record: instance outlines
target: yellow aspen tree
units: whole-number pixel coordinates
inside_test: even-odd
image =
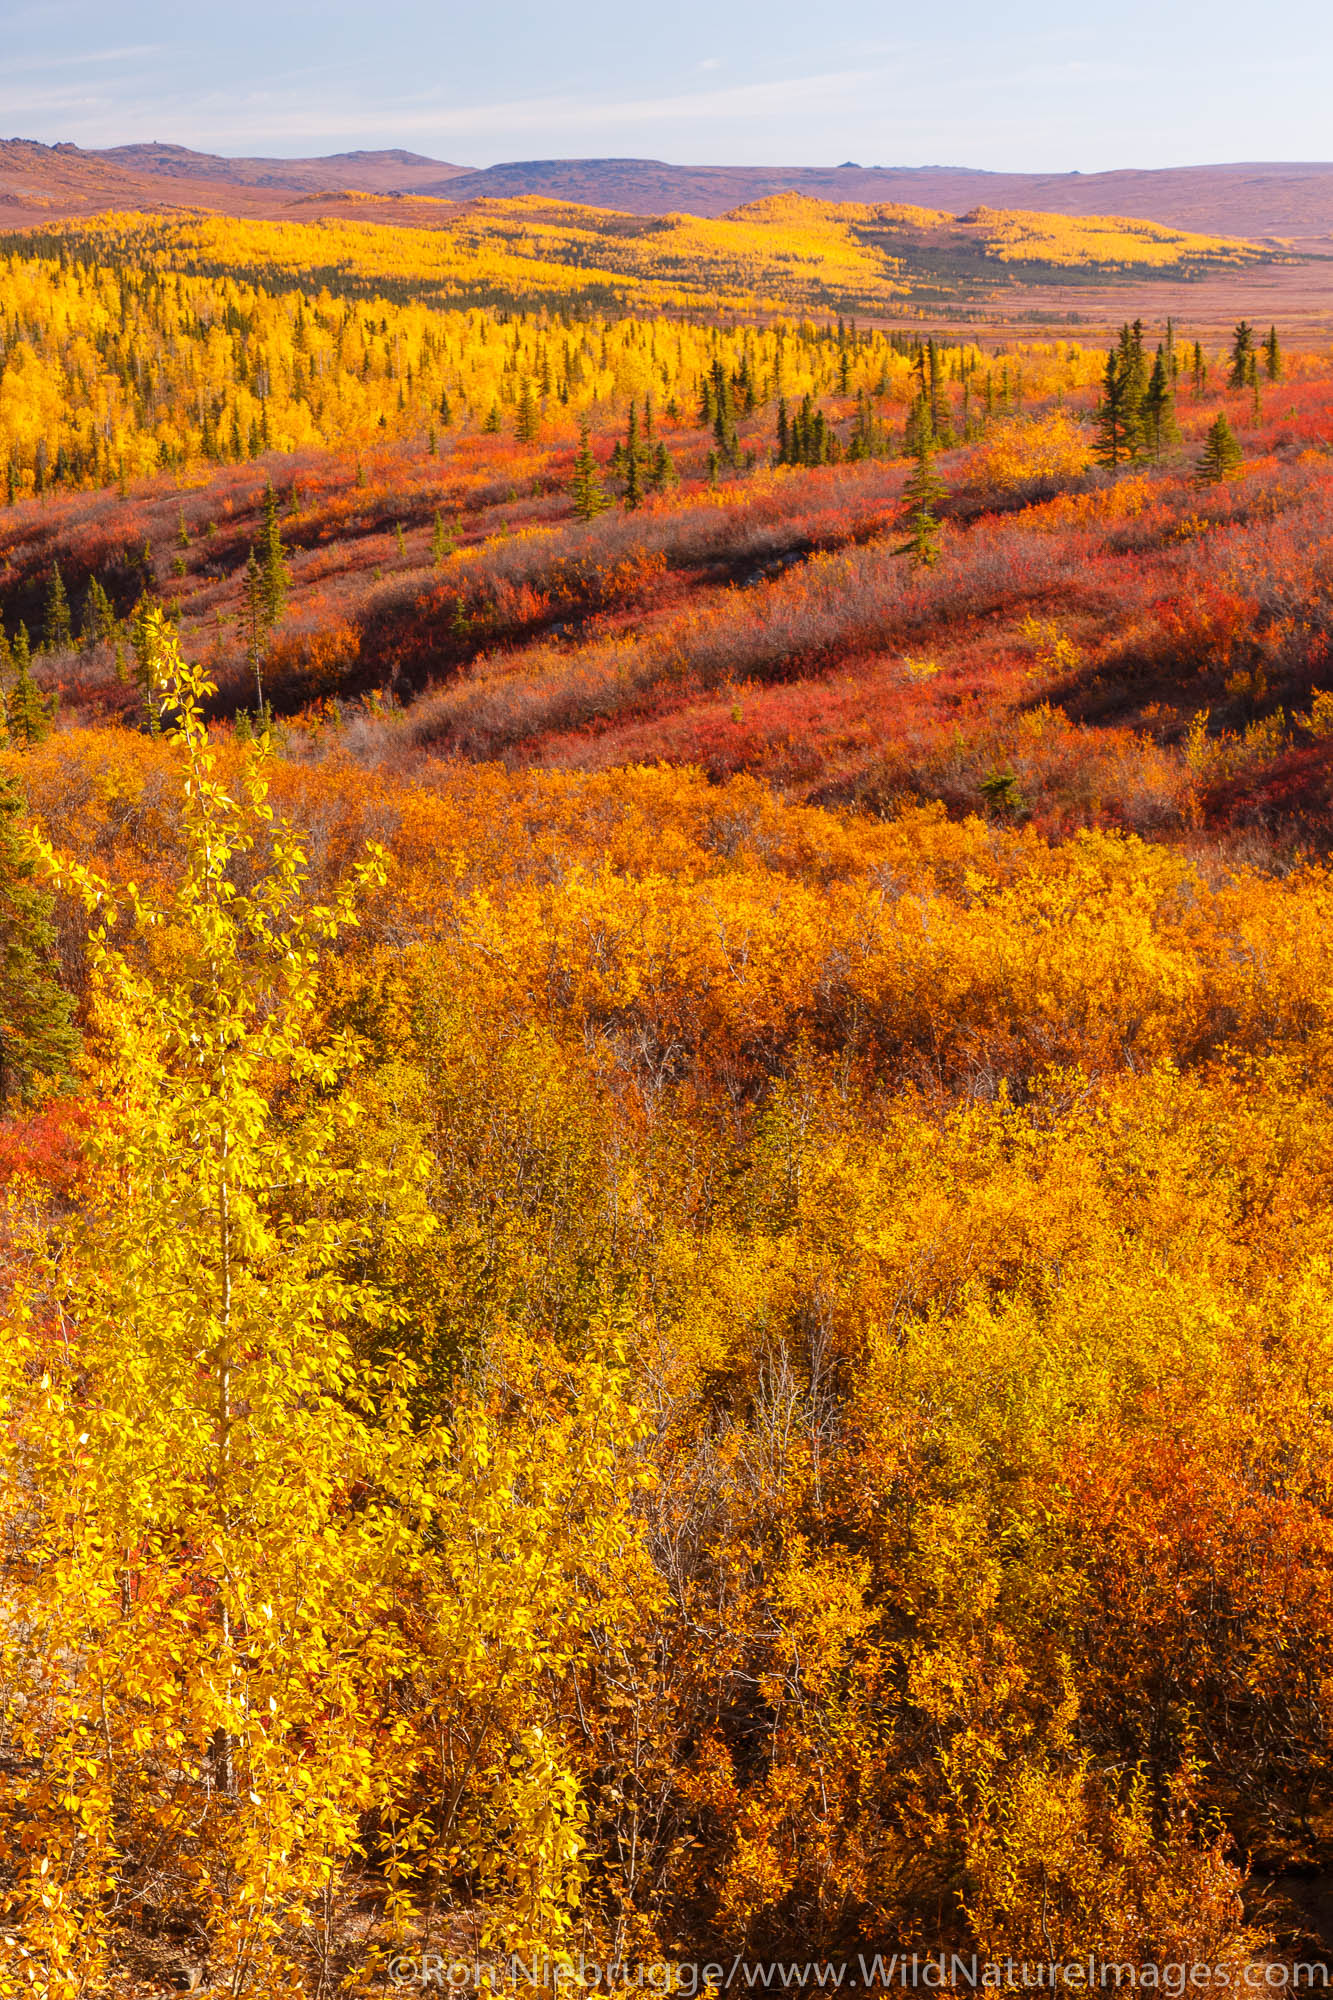
[[[356,1038],[320,1031],[318,972],[385,863],[373,850],[328,903],[311,903],[301,842],[267,805],[263,745],[249,747],[229,790],[201,715],[210,687],[161,622],[155,630],[156,692],[182,772],[182,871],[173,893],[120,889],[36,841],[50,875],[88,905],[98,1096],[92,1188],[83,1211],[21,1257],[0,1364],[6,1446],[0,1471],[8,1613],[0,1629],[0,1698],[15,1764],[0,1811],[0,1992],[40,1990],[64,2000],[103,1988],[131,1928],[165,1923],[195,1973],[239,1996],[323,1989],[336,1951],[337,1901],[350,1870],[379,1888],[387,1935],[409,1939],[423,1901],[466,1874],[492,1897],[491,1937],[514,1948],[561,1950],[582,1888],[585,1837],[579,1778],[550,1699],[599,1629],[627,1621],[642,1567],[631,1513],[637,1416],[625,1392],[620,1332],[605,1328],[574,1368],[515,1354],[493,1364],[502,1388],[459,1397],[450,1426],[420,1398],[393,1285],[364,1274],[405,1265],[433,1232],[424,1149],[405,1123],[387,1148],[363,1133]]]
[[[303,850],[267,807],[261,758],[242,764],[238,799],[220,781],[200,711],[208,687],[161,625],[155,634],[159,689],[183,768],[185,867],[175,897],[152,900],[131,883],[124,893],[44,850],[55,879],[82,896],[97,922],[91,942],[95,1026],[105,1063],[95,1186],[85,1214],[53,1245],[44,1295],[30,1302],[16,1362],[43,1385],[13,1478],[42,1499],[32,1516],[24,1647],[41,1656],[6,1661],[32,1777],[21,1786],[36,1873],[18,1893],[27,1937],[55,1990],[84,1991],[116,1915],[148,1893],[134,1873],[149,1823],[176,1908],[234,1991],[265,1983],[283,1926],[298,1927],[371,1798],[360,1713],[391,1630],[385,1587],[406,1517],[385,1502],[402,1436],[392,1391],[358,1364],[357,1335],[392,1311],[384,1295],[352,1276],[368,1231],[416,1242],[430,1229],[416,1157],[366,1171],[342,1143],[356,1119],[354,1041],[311,1037],[320,953],[354,920],[354,899],[384,868],[373,852],[330,904],[307,907]],[[139,935],[135,959],[113,940],[127,928]]]

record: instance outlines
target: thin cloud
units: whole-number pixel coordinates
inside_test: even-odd
[[[168,51],[165,44],[145,44],[86,51],[62,56],[6,57],[6,73],[43,73],[48,71],[142,60],[163,55]]]
[[[726,118],[763,118],[800,108],[846,103],[877,80],[867,71],[842,71],[658,96],[611,100],[562,96],[502,101],[463,107],[421,97],[376,103],[338,103],[325,95],[316,107],[307,98],[293,99],[284,92],[266,92],[238,105],[233,100],[199,99],[178,108],[176,122],[196,131],[205,127],[210,138],[238,140],[320,138],[336,132],[350,138],[392,131],[412,136],[483,137],[496,133],[578,132],[664,121],[686,124]],[[160,121],[160,105],[152,113]]]

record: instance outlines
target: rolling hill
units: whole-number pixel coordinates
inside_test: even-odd
[[[466,170],[410,152],[357,152],[320,159],[226,158],[156,141],[91,152],[70,144],[45,145],[28,139],[0,140],[0,226],[87,215],[112,208],[153,213],[192,208],[239,215],[279,213],[292,203],[323,193],[334,203],[350,191],[384,193],[416,177],[427,176],[433,187]]]
[[[0,246],[20,254],[71,255],[123,269],[146,263],[202,276],[238,275],[266,289],[296,284],[348,296],[411,298],[433,305],[492,305],[626,311],[723,310],[765,314],[792,311],[898,317],[905,309],[975,313],[1052,291],[1239,276],[1272,265],[1275,252],[1240,238],[1201,236],[1123,217],[1075,218],[979,207],[963,217],[918,207],[822,203],[789,193],[765,198],[718,218],[675,215],[644,217],[527,197],[439,206],[432,228],[409,227],[395,197],[356,196],[349,215],[272,219],[194,215],[157,218],[112,214],[0,239]]]
[[[1333,162],[1247,162],[1096,173],[1009,173],[951,166],[865,167],[849,162],[829,167],[681,165],[650,159],[596,158],[514,161],[477,170],[399,149],[350,152],[315,158],[229,158],[159,141],[93,150],[16,139],[0,143],[0,211],[84,213],[109,205],[173,208],[190,205],[237,213],[257,213],[293,197],[354,191],[464,201],[531,196],[644,215],[678,212],[713,218],[768,196],[792,191],[818,201],[868,205],[899,203],[962,214],[980,206],[1082,216],[1132,216],[1199,233],[1316,240],[1333,236]]]
[[[957,167],[863,168],[850,163],[833,168],[684,166],[633,158],[507,162],[479,172],[424,175],[400,182],[402,190],[463,200],[533,194],[641,213],[687,212],[712,217],[771,194],[793,191],[821,201],[910,204],[960,213],[981,206],[1081,215],[1130,215],[1193,231],[1264,237],[1320,237],[1333,233],[1333,163],[1261,163],[1120,171],[1096,174],[1012,174]]]
[[[155,142],[120,146],[87,154],[88,159],[102,160],[112,167],[150,176],[306,192],[347,189],[384,193],[403,189],[412,179],[426,177],[433,186],[472,171],[404,150],[356,151],[315,158],[229,158],[167,143]]]

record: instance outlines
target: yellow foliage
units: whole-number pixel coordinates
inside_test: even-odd
[[[528,267],[494,262],[506,231],[477,224],[476,254],[443,256],[439,233],[354,224],[183,223],[111,216],[71,229],[58,256],[44,237],[0,260],[0,311],[23,329],[0,366],[0,456],[20,494],[48,485],[106,484],[159,469],[243,460],[273,449],[362,448],[382,440],[481,429],[494,418],[512,436],[525,389],[536,401],[541,435],[568,439],[581,414],[634,398],[693,419],[703,382],[717,359],[734,375],[745,365],[761,400],[836,392],[844,388],[843,351],[827,329],[787,320],[720,333],[712,323],[664,316],[684,301],[670,287],[620,288],[608,303],[603,277],[588,273],[589,296],[575,265],[551,264],[551,307],[534,307]],[[861,335],[848,357],[845,390],[911,399],[912,360],[879,331]],[[1061,382],[1072,379],[1073,360],[1044,350],[1038,368]],[[976,367],[979,351],[970,345],[940,351],[946,368]],[[477,293],[487,301],[513,287],[515,310],[461,304]],[[775,224],[746,227],[764,245],[789,240]],[[680,254],[689,269],[700,263],[693,239]],[[816,236],[816,263],[833,254]]]
[[[443,1932],[512,1948],[654,1957],[695,1936],[756,1955],[836,1958],[886,1936],[983,1954],[1236,1962],[1253,1950],[1235,1852],[1304,1853],[1303,1809],[1329,1768],[1319,1681],[1332,1671],[1333,1207],[1327,1076],[1333,1045],[1333,881],[1322,865],[1264,872],[1102,831],[1051,844],[1029,828],[917,810],[882,819],[793,804],[760,783],[654,766],[590,773],[435,765],[409,785],[339,758],[291,763],[202,730],[202,685],[167,655],[174,737],[70,731],[14,754],[66,891],[65,931],[89,955],[88,1196],[43,1206],[34,1174],[6,1209],[1,1690],[12,1761],[0,1813],[12,1985],[28,1949],[53,1993],[132,1985],[133,1908],[171,1908],[208,1983],[259,1996],[323,1991]],[[1048,669],[1073,663],[1070,634],[1034,617],[1024,637]],[[346,894],[347,863],[374,834],[385,848]],[[1213,754],[1202,714],[1188,749],[1200,775]],[[86,946],[69,904],[95,904]]]
[[[1068,216],[978,207],[962,220],[984,238],[987,254],[1006,262],[1036,262],[1072,266],[1108,266],[1195,269],[1255,262],[1266,254],[1259,245],[1242,239],[1198,234],[1143,220],[1122,217]]]
[[[970,455],[969,466],[972,477],[989,490],[1010,491],[1036,479],[1071,480],[1087,470],[1093,462],[1092,444],[1085,426],[1059,409],[1029,419],[1013,418],[997,423]]]

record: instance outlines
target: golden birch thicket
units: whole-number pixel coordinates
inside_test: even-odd
[[[362,1052],[354,1036],[312,1034],[320,953],[355,919],[356,896],[383,871],[373,853],[328,904],[304,905],[300,842],[273,819],[258,758],[243,764],[234,797],[219,779],[199,712],[209,688],[159,629],[161,690],[180,764],[185,867],[177,894],[163,900],[41,851],[94,918],[91,970],[100,1095],[87,1201],[28,1250],[3,1339],[5,1607],[0,1689],[9,1756],[3,1803],[3,1991],[80,1995],[104,1990],[110,1934],[130,1923],[173,1932],[225,1991],[290,1992],[298,1963],[331,1980],[340,1882],[371,1841],[387,1887],[387,1929],[416,1922],[432,1884],[464,1871],[496,1891],[505,1945],[559,1947],[577,1897],[583,1839],[577,1790],[542,1716],[542,1676],[566,1674],[635,1572],[625,1517],[639,1475],[616,1326],[595,1328],[576,1370],[515,1350],[509,1395],[542,1412],[541,1434],[480,1391],[445,1422],[421,1402],[412,1363],[397,1347],[393,1277],[430,1235],[422,1145],[405,1118],[380,1155],[357,1137],[374,1108],[357,1094]]]

